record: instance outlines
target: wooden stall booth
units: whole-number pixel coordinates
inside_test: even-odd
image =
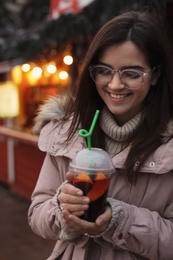
[[[0,77],[0,184],[2,183],[9,186],[12,191],[29,200],[36,184],[45,155],[46,154],[39,150],[37,145],[38,137],[33,135],[32,134],[33,120],[39,107],[49,96],[62,95],[71,88],[72,81],[71,64],[73,63],[73,59],[69,54],[69,50],[58,55],[55,53],[50,57],[29,62],[16,65],[9,71],[5,72],[6,77]]]
[[[29,133],[22,132],[2,126],[0,126],[0,170],[0,182],[5,184],[9,186],[12,191],[29,200],[30,200],[32,192],[34,188],[39,175],[40,170],[46,153],[41,152],[38,148],[37,143],[37,136],[34,136]]]

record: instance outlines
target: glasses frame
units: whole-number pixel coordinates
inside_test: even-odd
[[[144,78],[145,78],[152,74],[152,72],[157,68],[155,67],[151,70],[147,72],[143,72],[139,70],[135,69],[126,69],[122,70],[118,69],[113,69],[105,65],[91,65],[89,68],[90,75],[93,81],[97,84],[97,83],[94,79],[92,74],[92,70],[95,68],[99,67],[108,69],[111,72],[112,76],[111,80],[107,84],[110,84],[116,72],[118,72],[121,80],[122,76],[122,73],[128,71],[136,72],[140,74],[142,78],[142,81],[140,86],[135,88],[130,88],[125,84],[122,82],[121,82],[127,89],[131,89],[132,90],[140,88],[143,84],[144,82]],[[105,84],[101,85],[100,83],[100,86],[104,86]]]

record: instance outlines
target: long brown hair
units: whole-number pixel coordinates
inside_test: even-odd
[[[143,112],[143,119],[132,141],[130,150],[125,163],[125,172],[128,180],[132,183],[136,181],[138,173],[142,165],[148,157],[156,148],[160,146],[162,138],[162,134],[168,122],[173,116],[173,80],[172,76],[173,72],[167,51],[167,48],[163,30],[157,20],[149,14],[145,12],[136,12],[132,11],[118,16],[108,22],[99,30],[91,44],[86,56],[81,75],[78,81],[77,88],[78,90],[74,104],[70,104],[67,114],[75,113],[69,133],[69,139],[77,129],[80,123],[81,128],[89,129],[93,117],[96,109],[102,110],[104,104],[96,89],[95,84],[91,78],[88,69],[91,64],[96,64],[101,53],[107,48],[112,45],[122,43],[129,40],[136,44],[146,56],[149,64],[152,68],[160,66],[161,68],[161,74],[155,86],[151,87],[145,101],[145,104]],[[98,123],[92,137],[92,146],[104,148],[104,138]],[[136,161],[141,161],[135,172],[134,171],[134,166]]]

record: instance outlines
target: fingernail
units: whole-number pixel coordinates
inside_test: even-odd
[[[83,200],[83,202],[88,203],[90,202],[90,199],[87,197],[86,196]]]
[[[82,208],[84,210],[88,209],[88,205],[83,205]]]
[[[102,219],[100,218],[97,219],[97,224],[100,225],[103,223]]]
[[[71,219],[72,217],[71,213],[68,217],[68,219]]]
[[[83,192],[79,190],[78,192],[77,190],[77,195],[78,195],[82,196],[83,194]]]

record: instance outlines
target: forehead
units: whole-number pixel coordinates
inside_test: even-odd
[[[99,57],[99,61],[104,63],[114,68],[118,68],[126,66],[135,66],[148,67],[149,69],[149,65],[148,60],[144,53],[139,49],[137,45],[136,45],[131,41],[127,41],[125,42],[120,44],[116,44],[112,45],[104,50],[100,55]]]

